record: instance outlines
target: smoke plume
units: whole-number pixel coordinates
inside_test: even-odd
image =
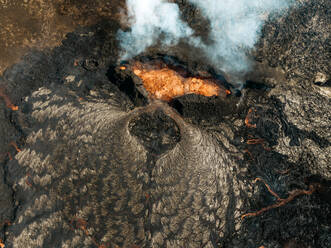
[[[240,74],[249,71],[250,67],[250,61],[247,55],[258,41],[263,24],[267,17],[272,13],[286,10],[294,0],[192,0],[188,0],[202,11],[202,14],[210,21],[211,31],[208,38],[212,41],[208,45],[204,43],[198,38],[193,36],[194,32],[187,24],[180,19],[180,11],[177,4],[167,2],[164,0],[127,0],[128,11],[130,16],[131,32],[126,32],[120,31],[118,35],[121,42],[121,46],[124,52],[122,59],[126,59],[136,55],[142,52],[148,47],[159,41],[166,45],[175,45],[182,37],[192,45],[202,48],[216,67],[231,74]]]
[[[203,14],[209,19],[211,26],[211,31],[210,38],[213,40],[212,45],[203,47],[215,64],[225,71],[232,73],[244,72],[249,70],[250,66],[249,60],[246,55],[255,45],[259,38],[261,30],[265,20],[269,14],[286,9],[290,5],[290,0],[202,0],[189,0],[201,9]]]
[[[126,0],[127,4],[129,19],[131,26],[131,31],[127,32],[119,31],[118,36],[121,43],[121,47],[123,48],[124,52],[121,59],[127,59],[144,51],[148,47],[160,40],[163,44],[168,46],[176,44],[180,38],[189,37],[193,34],[193,30],[185,23],[180,18],[180,13],[178,5],[174,3],[169,3],[162,0]]]

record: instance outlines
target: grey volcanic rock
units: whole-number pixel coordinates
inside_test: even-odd
[[[126,246],[144,240],[144,204],[145,199],[143,189],[145,170],[146,155],[143,149],[135,139],[131,138],[126,127],[130,116],[120,108],[114,98],[114,104],[96,101],[91,103],[84,101],[79,102],[77,96],[69,94],[62,87],[54,91],[46,88],[42,88],[31,95],[26,103],[31,105],[31,116],[34,122],[34,127],[43,126],[43,128],[35,128],[26,139],[28,149],[25,149],[16,156],[16,162],[11,162],[10,173],[15,179],[18,175],[17,170],[24,168],[22,178],[15,180],[14,186],[19,193],[17,198],[22,202],[17,212],[17,221],[11,231],[14,235],[12,242],[14,247],[48,247],[52,245],[59,247],[79,247],[83,244],[92,245],[92,237],[80,235],[81,230],[71,231],[69,223],[79,218],[88,221],[88,231],[93,236],[98,235],[98,242],[102,240],[106,243],[110,241]],[[26,183],[25,179],[30,180],[31,186]],[[32,232],[36,236],[29,236]],[[139,229],[139,235],[135,234]],[[56,233],[65,234],[60,236]]]
[[[292,8],[286,16],[275,21],[270,21],[264,26],[262,38],[257,47],[256,58],[273,67],[281,68],[284,75],[284,80],[274,85],[275,87],[270,94],[273,95],[283,103],[285,109],[284,113],[289,121],[298,129],[310,134],[305,138],[297,134],[298,138],[295,146],[291,146],[286,149],[279,148],[280,153],[290,156],[292,161],[307,161],[313,174],[320,174],[330,180],[331,178],[331,152],[330,148],[331,132],[331,113],[330,109],[331,103],[330,86],[328,82],[330,79],[330,37],[329,33],[330,25],[330,1],[323,1],[300,1]],[[318,142],[317,136],[325,138],[325,142]],[[282,139],[286,146],[290,140]]]
[[[308,91],[299,87],[297,88],[292,85],[283,85],[275,87],[271,92],[271,94],[280,100],[284,105],[285,110],[284,112],[287,119],[293,125],[294,129],[301,130],[293,134],[297,137],[295,142],[291,142],[288,138],[282,137],[279,141],[280,143],[277,149],[280,153],[289,156],[293,162],[299,163],[303,161],[307,162],[312,174],[318,174],[329,180],[331,179],[331,149],[330,145],[331,135],[331,114],[330,109],[331,103],[331,99],[319,94],[318,91]],[[313,156],[313,160],[309,158]]]
[[[146,107],[127,111],[120,106],[116,93],[107,101],[89,99],[78,101],[78,97],[62,86],[56,89],[41,88],[26,99],[26,104],[31,106],[31,121],[34,130],[27,136],[25,149],[16,155],[16,160],[8,163],[9,172],[20,206],[16,213],[16,220],[8,230],[11,234],[7,240],[15,247],[48,247],[52,245],[59,247],[74,247],[89,246],[95,243],[117,245],[121,247],[131,247],[136,244],[145,247],[181,247],[186,245],[190,247],[213,247],[228,228],[236,223],[240,226],[240,210],[244,204],[238,194],[244,191],[244,185],[237,177],[241,170],[228,153],[218,145],[216,138],[200,129],[185,123],[183,119],[163,103],[153,103]],[[176,122],[180,130],[180,141],[172,148],[166,151],[160,156],[152,156],[130,132],[128,125],[133,118],[138,121],[140,115],[146,112],[151,116],[156,109],[162,110]],[[87,221],[87,235],[81,230],[71,230],[69,223],[78,219]]]
[[[286,17],[268,22],[255,55],[259,61],[239,97],[234,94],[224,100],[190,95],[181,97],[171,104],[143,101],[116,82],[116,77],[111,77],[109,68],[116,66],[118,52],[116,39],[117,23],[106,22],[68,34],[62,45],[51,51],[32,52],[6,71],[2,79],[14,104],[19,105],[19,111],[14,113],[6,109],[2,102],[0,115],[1,135],[0,144],[5,154],[9,151],[13,156],[12,160],[3,154],[0,171],[1,209],[0,220],[9,219],[13,224],[2,226],[0,237],[8,247],[100,247],[250,247],[331,247],[330,172],[330,97],[325,93],[328,86],[326,27],[315,20],[326,23],[328,16],[325,0],[319,1],[305,1],[303,6],[292,9]],[[258,216],[240,218],[242,214],[257,211],[278,202],[261,181],[254,183],[256,177],[261,178],[284,200],[296,189],[308,190],[310,185],[319,185],[312,195],[301,195],[281,207],[269,210]],[[190,71],[208,67],[201,61],[193,61],[181,44],[168,52],[186,63]],[[14,148],[7,146],[13,139],[20,144],[21,151],[14,156]],[[257,128],[245,126],[245,119],[251,108],[251,121]],[[183,14],[188,21],[195,12],[194,8]],[[159,56],[151,48],[149,56]],[[315,84],[317,71],[321,84]],[[199,29],[201,23],[192,23],[193,27]],[[313,37],[318,37],[318,42],[309,42]]]
[[[293,8],[291,8],[286,16],[277,19],[273,21],[269,19],[262,32],[262,37],[257,47],[258,52],[256,58],[260,61],[267,61],[269,65],[274,67],[279,66],[286,71],[288,79],[294,79],[302,84],[305,82],[311,85],[319,75],[323,74],[326,79],[330,80],[330,38],[329,30],[330,30],[330,0],[313,1],[307,0],[297,1]]]

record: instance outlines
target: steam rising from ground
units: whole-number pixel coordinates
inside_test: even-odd
[[[254,47],[259,38],[261,29],[267,16],[276,11],[284,11],[294,0],[188,0],[200,9],[205,17],[210,21],[211,29],[210,38],[212,42],[208,45],[204,43],[197,37],[193,36],[194,32],[189,26],[180,19],[180,11],[177,4],[167,2],[164,0],[127,0],[127,4],[130,18],[131,32],[126,32],[120,31],[118,35],[121,42],[121,46],[124,51],[122,59],[127,59],[142,52],[148,47],[160,41],[165,45],[175,45],[179,40],[183,38],[191,44],[202,48],[216,67],[232,74],[244,73],[250,70],[250,61],[246,54]]]
[[[148,47],[154,44],[160,37],[163,44],[168,46],[176,44],[180,38],[189,37],[193,34],[193,30],[185,23],[181,21],[179,8],[177,4],[165,2],[164,0],[126,0],[131,26],[131,32],[126,32],[120,31],[118,35],[121,42],[121,45],[125,52],[122,57],[122,59],[127,59],[144,51]]]
[[[244,72],[249,70],[250,66],[249,60],[246,55],[247,52],[252,49],[259,38],[261,29],[264,23],[264,19],[272,12],[286,9],[290,5],[290,0],[204,0],[189,0],[201,9],[204,15],[208,17],[211,25],[211,32],[210,37],[213,42],[211,46],[205,46],[205,50],[216,66],[220,66],[223,70],[232,73],[237,72]]]

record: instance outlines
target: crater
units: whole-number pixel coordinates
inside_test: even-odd
[[[137,137],[139,141],[146,149],[154,154],[158,155],[163,153],[168,150],[171,150],[180,140],[180,132],[179,128],[173,120],[162,112],[161,110],[158,110],[153,113],[144,113],[137,117],[132,120],[129,124],[129,129],[132,134]]]
[[[222,75],[215,73],[213,69],[199,70],[190,66],[174,57],[162,54],[147,56],[139,56],[129,61],[125,61],[118,65],[110,67],[107,74],[110,81],[115,83],[119,88],[123,92],[127,95],[136,106],[143,106],[154,101],[162,101],[167,103],[174,108],[184,117],[191,119],[198,119],[192,122],[198,122],[203,119],[208,120],[215,119],[215,116],[224,116],[235,112],[236,103],[240,100],[240,94],[227,81]]]

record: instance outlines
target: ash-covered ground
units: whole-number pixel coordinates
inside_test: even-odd
[[[326,248],[331,246],[331,150],[330,75],[329,1],[301,1],[284,17],[268,21],[263,30],[263,34],[254,52],[255,69],[245,77],[247,83],[240,93],[235,91],[227,98],[190,95],[180,97],[169,103],[155,101],[149,102],[136,90],[131,75],[115,75],[113,68],[117,66],[119,50],[116,34],[121,25],[114,19],[105,18],[92,26],[83,26],[68,34],[58,47],[30,51],[17,63],[7,68],[0,79],[1,89],[19,109],[15,112],[8,107],[4,97],[0,96],[0,238],[5,247],[96,247],[100,248],[127,247],[243,247],[256,248],[287,247]],[[185,65],[188,71],[195,72],[213,69],[197,52],[183,43],[167,49],[154,46],[146,51],[145,56],[155,57],[172,56]],[[178,1],[185,20],[202,35],[206,22],[187,1]],[[241,217],[278,204],[278,206],[254,216]]]

